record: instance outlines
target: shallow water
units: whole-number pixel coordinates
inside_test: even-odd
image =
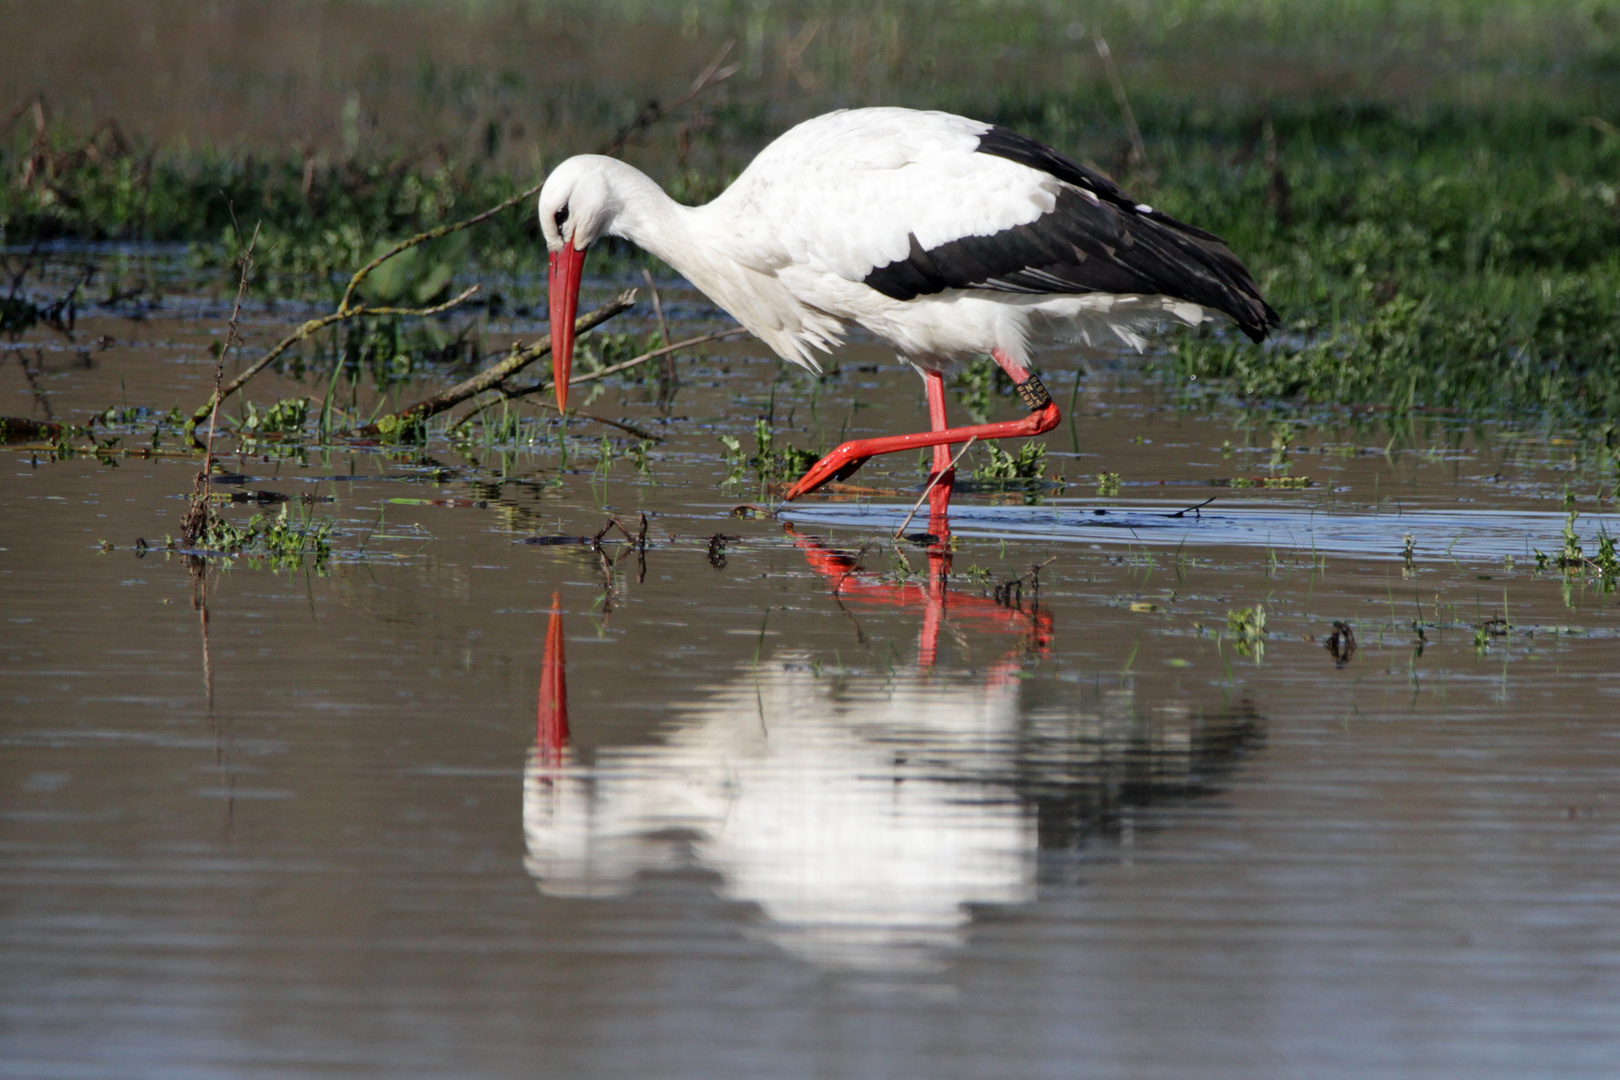
[[[1030,505],[1022,493],[958,495],[948,582],[922,546],[885,540],[917,496],[915,461],[875,463],[854,479],[869,493],[811,500],[772,519],[730,514],[764,497],[750,478],[729,486],[719,433],[750,441],[759,414],[798,444],[922,423],[915,377],[861,344],[819,391],[745,343],[679,366],[684,386],[666,410],[644,385],[611,387],[585,409],[657,430],[648,473],[594,457],[604,427],[579,427],[563,470],[555,446],[278,449],[223,457],[234,490],[331,497],[306,509],[338,521],[332,560],[292,571],[132,549],[178,531],[196,460],[182,455],[58,460],[34,447],[0,450],[0,636],[3,1076],[1360,1077],[1612,1076],[1620,1066],[1620,749],[1614,601],[1592,579],[1536,572],[1533,552],[1560,550],[1568,486],[1588,552],[1609,509],[1579,448],[1537,431],[1426,423],[1402,442],[1376,423],[1301,427],[1278,464],[1265,423],[1216,398],[1173,395],[1126,357],[1093,357],[1047,463],[1072,481]],[[0,353],[0,412],[80,421],[113,403],[190,406],[207,392],[219,304],[182,296],[133,318],[93,310],[69,339],[35,330]],[[644,560],[625,543],[525,543],[595,535],[609,513],[651,519]],[[1247,640],[1227,616],[1260,605],[1266,636]],[[288,317],[255,308],[249,338],[272,339]],[[1359,646],[1343,664],[1324,646],[1340,620]],[[267,377],[255,401],[325,389]],[[670,307],[702,328],[710,313],[671,286]],[[1303,488],[1234,488],[1288,472]],[[1063,404],[1073,386],[1056,359],[1048,381]],[[1093,495],[1102,470],[1122,476],[1120,495]]]

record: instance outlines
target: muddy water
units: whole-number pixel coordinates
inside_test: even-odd
[[[916,496],[914,461],[875,463],[856,478],[868,492],[810,501],[775,518],[732,517],[734,505],[763,500],[750,474],[730,486],[719,434],[751,442],[757,415],[800,445],[923,422],[915,378],[861,344],[819,389],[744,343],[678,366],[683,385],[668,409],[644,386],[613,386],[585,408],[665,435],[639,473],[618,430],[579,424],[562,468],[555,444],[397,450],[345,445],[224,456],[228,490],[315,496],[305,511],[337,520],[332,559],[291,570],[133,550],[177,531],[196,462],[183,456],[70,458],[14,446],[0,456],[2,970],[0,1076],[1113,1077],[1613,1076],[1620,1067],[1620,753],[1614,600],[1588,580],[1536,573],[1533,552],[1560,549],[1568,485],[1588,552],[1605,517],[1579,449],[1532,430],[1422,425],[1396,439],[1377,421],[1300,426],[1281,459],[1267,424],[1216,398],[1177,398],[1124,357],[1094,357],[1078,388],[1055,360],[1049,381],[1076,421],[1049,436],[1048,470],[1072,481],[1031,504],[1021,493],[959,495],[950,556],[885,540]],[[81,319],[73,339],[33,330],[0,353],[0,413],[81,421],[111,404],[188,405],[204,396],[220,306],[197,297],[127,318],[104,309]],[[560,541],[649,515],[648,549]],[[325,392],[314,377],[255,385],[256,400]],[[254,310],[249,337],[272,338],[289,316]],[[671,287],[671,308],[700,328],[710,313]],[[1349,659],[1326,648],[1338,620],[1355,632]],[[1307,487],[1235,487],[1287,471]],[[1259,605],[1263,637],[1228,624]],[[1096,495],[1102,471],[1120,474],[1119,494]]]

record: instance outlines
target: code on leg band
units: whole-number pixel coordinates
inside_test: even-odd
[[[1053,401],[1037,374],[1031,373],[1027,380],[1014,386],[1021,399],[1031,411],[1040,410]]]

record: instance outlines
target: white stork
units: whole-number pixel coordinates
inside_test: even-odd
[[[549,298],[557,404],[565,410],[584,250],[603,234],[627,239],[663,260],[784,358],[819,373],[815,352],[830,350],[853,323],[887,341],[924,377],[932,431],[846,442],[820,460],[785,495],[789,500],[851,473],[870,456],[934,445],[934,478],[948,501],[950,443],[1041,434],[1058,424],[1059,411],[1028,363],[1031,348],[1045,339],[1113,336],[1139,347],[1141,329],[1166,317],[1197,324],[1211,311],[1226,315],[1257,343],[1279,322],[1246,269],[1219,238],[1135,201],[1108,179],[1040,143],[1004,128],[954,115],[897,108],[840,110],[803,122],[767,146],[724,193],[703,207],[676,204],[649,177],[617,159],[586,154],[563,161],[547,179],[537,205],[550,256]],[[947,428],[942,370],[958,358],[987,353],[1008,373],[1032,414],[1022,421]]]

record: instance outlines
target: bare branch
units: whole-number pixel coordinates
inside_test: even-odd
[[[498,388],[502,382],[550,352],[552,339],[549,333],[526,346],[513,349],[506,358],[448,389],[424,399],[357,429],[356,434],[369,435],[386,434],[404,424],[424,420],[481,393]],[[577,318],[575,322],[575,334],[581,335],[633,306],[637,292],[631,288],[607,303]]]
[[[354,293],[366,277],[375,269],[389,259],[410,248],[480,223],[537,195],[543,184],[538,184],[472,217],[420,233],[398,243],[360,268],[352,277],[339,303],[338,312],[347,312]]]
[[[454,298],[441,304],[425,308],[369,308],[362,306],[345,311],[340,309],[319,318],[306,321],[222,387],[216,386],[215,394],[193,413],[192,425],[200,424],[224,399],[229,397],[293,346],[331,325],[368,315],[430,316],[452,309],[479,292],[480,286],[475,284]]]
[[[571,387],[623,371],[685,348],[746,333],[743,328],[737,327],[684,340],[646,353],[598,371],[576,376],[570,379]],[[513,389],[497,386],[489,388],[499,395],[473,409],[453,425],[458,427],[468,423],[487,410],[503,402],[550,390],[553,384],[548,381],[541,381],[529,386]],[[640,437],[663,441],[661,437],[621,422],[594,415],[570,411],[570,416],[618,427]],[[533,403],[557,412],[556,407],[547,403]]]

